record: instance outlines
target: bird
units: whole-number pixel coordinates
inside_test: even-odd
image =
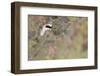
[[[45,26],[44,24],[40,33],[40,36],[43,36],[44,35],[46,31],[51,30],[52,26],[52,24],[45,24]]]

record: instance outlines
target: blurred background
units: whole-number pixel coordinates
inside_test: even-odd
[[[88,36],[88,18],[86,17],[82,17],[66,16],[42,16],[28,15],[28,59],[31,60],[43,60],[60,59],[72,59],[87,58],[88,46],[87,46],[88,44],[88,40],[87,42]],[[45,24],[51,24],[52,26],[51,30],[49,30],[45,31],[44,35],[42,36],[40,36],[41,31],[43,28]]]

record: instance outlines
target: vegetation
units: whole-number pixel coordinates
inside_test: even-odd
[[[88,32],[88,26],[87,21],[88,21],[87,17],[82,17],[66,16],[41,16],[29,15],[28,18],[28,60],[43,60],[60,59],[72,59],[87,58],[87,53],[88,49],[87,45],[88,43],[87,39],[88,35],[87,30]],[[45,32],[46,33],[42,36],[40,36],[40,31],[41,33],[42,27],[46,24],[52,24],[52,29]]]

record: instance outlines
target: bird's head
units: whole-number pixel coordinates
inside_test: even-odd
[[[52,24],[45,24],[45,28],[47,28],[51,29],[52,28]]]

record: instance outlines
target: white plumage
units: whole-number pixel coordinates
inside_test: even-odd
[[[45,26],[44,24],[40,33],[40,36],[43,36],[47,30],[51,30],[52,24],[45,24]],[[47,26],[48,26],[48,27],[47,28]],[[49,27],[50,27],[50,28],[49,29]]]

